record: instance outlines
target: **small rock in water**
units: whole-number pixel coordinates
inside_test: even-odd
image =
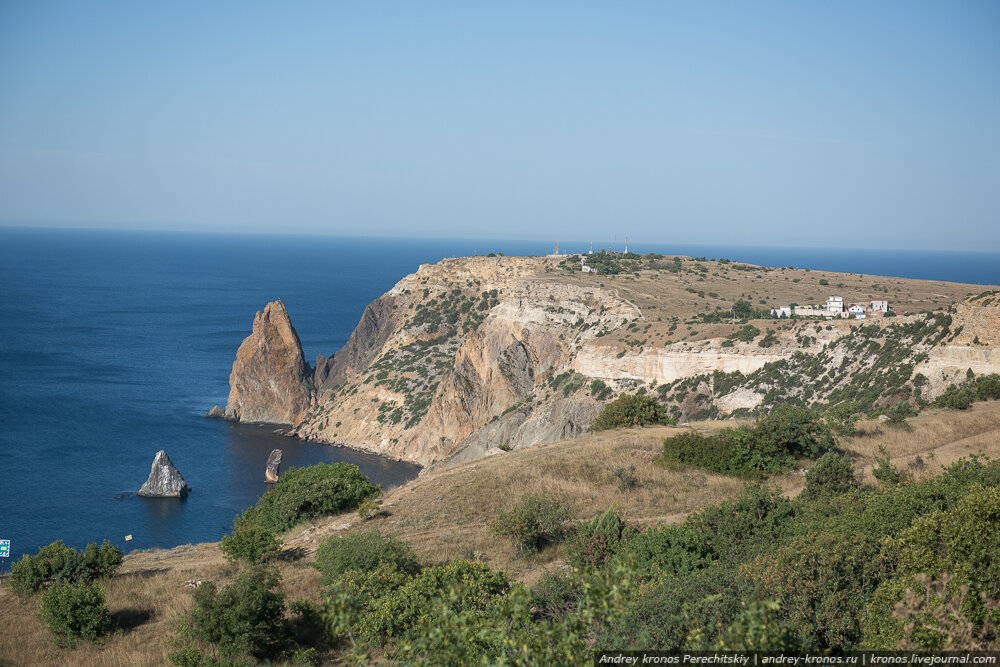
[[[224,410],[217,405],[215,405],[206,413],[205,417],[208,418],[225,419],[226,415]]]
[[[275,448],[270,454],[267,461],[265,475],[266,482],[273,483],[278,481],[279,470],[282,458],[282,450]]]
[[[138,491],[138,495],[146,497],[185,497],[190,489],[181,475],[171,462],[165,450],[159,450],[156,455],[152,464],[150,474],[147,480]]]

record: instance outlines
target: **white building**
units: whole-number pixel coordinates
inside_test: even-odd
[[[888,312],[889,308],[888,305],[888,301],[885,299],[874,299],[870,301],[870,307],[873,312]]]
[[[847,310],[849,314],[856,315],[865,313],[865,308],[858,304],[850,304]]]
[[[780,307],[770,309],[771,315],[778,318],[790,318],[792,315],[792,310],[791,306],[778,306]]]
[[[844,307],[843,298],[839,296],[831,296],[827,298],[826,309],[829,313],[839,314],[844,312]]]

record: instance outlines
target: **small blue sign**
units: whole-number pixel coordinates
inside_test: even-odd
[[[6,540],[0,540],[0,557],[6,558],[9,557],[10,547],[10,539]]]

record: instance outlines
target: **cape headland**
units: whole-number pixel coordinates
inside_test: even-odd
[[[225,416],[239,422],[288,424],[303,439],[356,448],[425,465],[475,459],[487,454],[582,435],[609,399],[622,392],[654,394],[681,421],[756,415],[781,402],[809,405],[851,402],[854,410],[871,413],[905,400],[917,409],[967,376],[1000,372],[1000,294],[985,286],[763,266],[680,256],[598,253],[559,257],[464,257],[422,266],[366,307],[346,345],[330,357],[320,355],[310,367],[284,304],[275,300],[255,315],[252,334],[238,347]]]

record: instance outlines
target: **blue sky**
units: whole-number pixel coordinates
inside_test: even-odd
[[[652,242],[999,250],[1000,246],[1000,3],[994,2],[440,2],[0,2],[0,224],[305,233],[582,240],[604,245],[613,233]]]

